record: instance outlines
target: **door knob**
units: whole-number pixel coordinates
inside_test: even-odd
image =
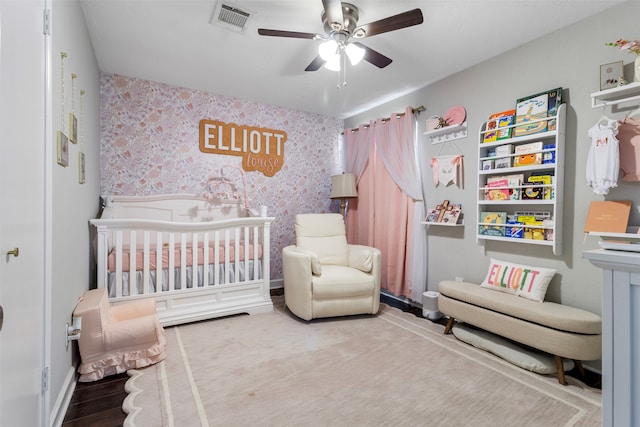
[[[13,255],[14,257],[18,257],[19,255],[19,247],[18,249],[17,247],[12,250],[7,251],[7,255]]]

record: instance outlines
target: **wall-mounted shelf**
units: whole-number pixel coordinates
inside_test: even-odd
[[[457,125],[448,126],[437,129],[430,131],[424,132],[423,135],[427,136],[430,143],[434,144],[438,144],[467,137],[467,124],[465,121],[463,124]]]
[[[596,108],[628,102],[636,101],[640,101],[640,82],[634,82],[626,85],[591,93],[592,104],[592,108]]]
[[[589,236],[597,236],[608,239],[620,239],[632,241],[640,241],[640,234],[636,231],[640,228],[637,226],[628,227],[628,229],[626,233],[597,232],[588,232]]]
[[[486,241],[496,241],[535,245],[550,246],[555,255],[562,255],[563,231],[562,225],[563,211],[564,151],[565,147],[566,104],[558,106],[557,115],[537,120],[546,122],[555,121],[556,126],[554,130],[504,139],[493,142],[484,142],[484,134],[489,132],[486,121],[481,127],[478,139],[478,173],[476,239],[478,243],[484,245]],[[540,212],[549,214],[548,220],[544,220],[539,224],[509,224],[506,220],[509,216],[514,216],[519,212]],[[515,166],[515,159],[523,154],[527,154],[542,158],[547,154],[554,160],[548,163],[537,162],[524,166]],[[540,143],[540,148],[535,151],[518,152],[518,147],[531,143]],[[525,191],[536,187],[540,198],[522,198]],[[550,182],[533,184],[528,180],[537,176],[547,176]],[[489,168],[485,168],[484,162],[494,162],[506,160],[507,167],[496,167],[491,163]],[[509,235],[509,230],[517,229],[524,234]],[[498,222],[491,215],[497,215],[505,220]],[[528,228],[532,238],[525,237]],[[500,153],[496,152],[499,147],[505,149]],[[548,197],[541,196],[548,191]],[[492,197],[494,190],[498,195]],[[518,126],[517,124],[505,128]]]
[[[437,226],[454,227],[459,227],[464,226],[464,221],[462,220],[457,223],[453,224],[453,223],[433,222],[422,221],[421,224],[427,225],[429,226],[433,225]]]

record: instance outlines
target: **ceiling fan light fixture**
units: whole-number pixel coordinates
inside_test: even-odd
[[[358,38],[364,38],[366,35],[366,31],[362,28],[356,28],[353,34],[353,37]]]
[[[326,61],[331,61],[334,57],[338,56],[338,44],[335,40],[331,39],[321,43],[318,47],[318,53],[321,58]]]
[[[352,43],[346,46],[345,51],[350,61],[353,66],[357,65],[364,57],[365,53],[365,49]]]
[[[340,61],[341,63],[341,55],[336,53],[333,57],[326,61],[326,62],[324,66],[327,70],[339,72],[341,68]]]

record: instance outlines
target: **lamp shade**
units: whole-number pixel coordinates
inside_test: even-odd
[[[334,199],[338,198],[350,198],[357,197],[357,194],[355,182],[355,176],[351,174],[332,175],[332,186],[330,198]]]
[[[340,71],[341,67],[340,63],[341,57],[340,53],[335,55],[335,56],[330,59],[326,61],[324,67],[329,70],[332,71]]]
[[[364,57],[365,53],[364,49],[352,43],[346,46],[345,51],[352,65],[357,65]]]
[[[318,47],[318,52],[320,57],[325,61],[329,61],[333,58],[338,55],[338,44],[335,40],[331,39],[321,43]]]

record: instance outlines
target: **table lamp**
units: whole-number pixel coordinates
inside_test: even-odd
[[[332,175],[332,185],[330,199],[340,199],[340,213],[344,218],[346,213],[345,209],[346,207],[346,202],[348,198],[356,198],[357,194],[355,182],[355,176],[351,174]]]

